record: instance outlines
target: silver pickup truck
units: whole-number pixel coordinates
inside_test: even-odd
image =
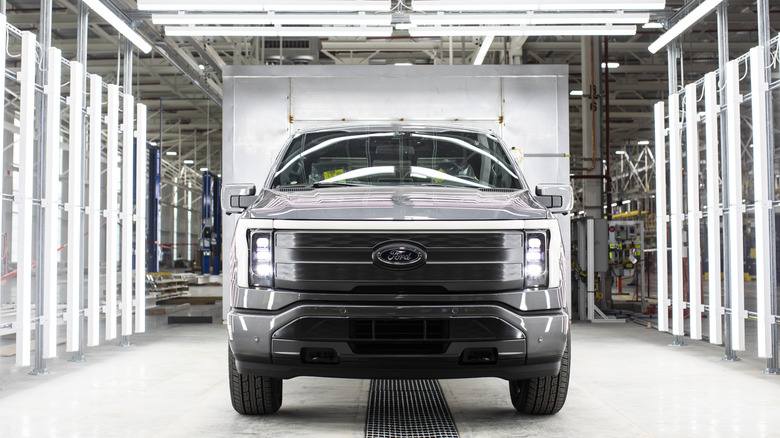
[[[452,378],[497,377],[508,380],[512,403],[521,413],[550,414],[560,411],[566,398],[569,375],[569,319],[566,309],[566,256],[555,212],[567,213],[573,200],[569,185],[546,184],[530,189],[505,144],[490,131],[451,127],[384,125],[333,127],[297,132],[286,143],[261,190],[250,184],[233,184],[223,187],[222,204],[228,214],[240,213],[230,254],[230,311],[228,315],[230,390],[234,409],[243,414],[271,414],[282,406],[282,379],[304,376],[359,378]]]

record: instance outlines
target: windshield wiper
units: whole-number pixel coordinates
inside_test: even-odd
[[[350,187],[361,186],[362,184],[353,183],[345,182],[325,182],[319,181],[321,182],[316,182],[309,185],[314,188],[333,187]]]

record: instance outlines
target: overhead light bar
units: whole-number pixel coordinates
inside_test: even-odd
[[[138,0],[138,9],[152,11],[242,11],[249,12],[272,11],[316,11],[320,12],[327,11],[353,12],[358,11],[391,11],[391,0],[356,0],[348,1],[298,0],[279,1],[243,0],[216,1],[210,0]]]
[[[411,7],[415,11],[440,11],[469,12],[482,11],[486,12],[503,11],[593,11],[598,10],[607,11],[630,10],[656,10],[665,8],[665,1],[661,0],[599,0],[595,1],[559,0],[536,1],[524,0],[491,0],[480,2],[475,2],[471,0],[414,0]]]
[[[571,91],[570,92],[570,96],[583,96],[583,90],[573,90]]]
[[[615,26],[609,25],[589,25],[587,26],[461,26],[439,27],[430,26],[420,27],[413,26],[409,28],[410,36],[415,37],[471,36],[491,35],[500,36],[565,36],[594,35],[605,36],[609,35],[624,36],[635,35],[637,26],[631,25],[619,25]]]
[[[706,0],[684,17],[648,47],[649,51],[654,54],[663,47],[666,46],[680,35],[691,27],[717,7],[724,0]]]
[[[390,26],[393,18],[390,14],[375,15],[357,14],[227,14],[211,14],[201,13],[185,14],[152,14],[152,22],[156,25],[280,25],[321,25]]]
[[[483,13],[477,14],[449,14],[439,13],[437,14],[409,14],[410,24],[417,26],[434,25],[511,25],[534,24],[643,24],[649,21],[649,13],[542,13],[508,14]]]
[[[128,26],[123,19],[118,16],[107,7],[99,0],[84,0],[85,5],[86,4],[94,11],[115,28],[120,33],[133,43],[140,50],[144,53],[148,53],[152,50],[152,46],[147,42],[137,33]]]
[[[639,145],[649,145],[649,140],[641,140],[636,143]]]
[[[360,27],[356,26],[350,27],[259,27],[237,26],[165,26],[165,33],[169,36],[220,36],[283,37],[351,37],[355,36],[372,37],[388,37],[392,35],[393,27]]]
[[[641,26],[645,29],[661,29],[665,26],[661,23],[657,22],[648,22]]]
[[[601,64],[601,68],[603,68],[616,69],[620,67],[620,64],[617,62],[610,62],[604,63],[603,61]]]

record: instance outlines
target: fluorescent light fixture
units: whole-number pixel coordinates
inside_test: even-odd
[[[208,170],[208,168],[206,167],[201,167],[199,170],[203,172],[209,171]]]
[[[649,13],[545,13],[507,14],[490,13],[464,14],[460,13],[446,14],[441,13],[437,14],[410,14],[409,18],[412,25],[418,26],[433,25],[492,25],[555,24],[639,24],[648,23]]]
[[[570,96],[583,96],[583,90],[573,90],[571,91],[570,92]]]
[[[289,0],[285,1],[277,0],[270,1],[254,0],[233,0],[218,2],[211,0],[138,0],[138,10],[168,11],[244,11],[248,12],[271,11],[390,11],[392,1],[386,0],[350,0],[334,1],[312,0]]]
[[[639,145],[649,145],[649,140],[641,140],[636,143]]]
[[[198,68],[201,70],[205,70],[205,65],[203,64],[198,64]]]
[[[129,40],[144,53],[148,53],[152,50],[152,46],[142,38],[139,34],[134,31],[119,17],[115,14],[99,0],[83,0],[87,5],[110,24],[119,32]]]
[[[648,22],[641,26],[645,29],[661,29],[665,26],[661,23],[657,22]]]
[[[620,203],[623,205],[627,205],[631,203],[631,201],[629,200],[625,200]]]
[[[627,155],[625,151],[621,150],[618,150],[614,152],[616,153],[614,154],[619,155]]]
[[[601,63],[601,68],[603,68],[616,69],[621,66],[620,65],[620,64],[616,62],[608,62],[606,63]]]
[[[176,14],[152,14],[152,22],[157,25],[285,25],[340,25],[391,26],[392,16],[388,14],[377,15],[355,14],[239,14],[184,13]]]
[[[227,36],[284,37],[355,37],[359,36],[368,37],[388,37],[392,35],[393,27],[274,27],[219,26],[218,26],[165,26],[165,33],[169,36]]]
[[[611,36],[630,36],[636,33],[636,25],[593,25],[575,26],[462,26],[436,27],[432,26],[418,27],[413,26],[409,28],[410,36],[415,37],[469,36],[493,35],[498,36],[571,36],[588,35]]]
[[[221,173],[217,175],[220,179],[222,176]]]
[[[484,38],[476,56],[474,60],[474,65],[481,65],[486,55],[489,50],[494,38],[494,35],[488,35],[484,37]]]
[[[156,142],[149,142],[149,146],[150,145],[154,147],[155,147],[159,144]]]
[[[184,162],[182,163],[187,164],[194,164],[194,160],[190,159],[186,159],[182,161]]]
[[[662,35],[648,47],[649,51],[654,54],[663,47],[667,45],[685,31],[695,24],[702,18],[716,8],[724,0],[705,0],[691,12],[680,20],[675,25]]]
[[[650,10],[663,9],[666,1],[660,0],[600,0],[591,2],[574,0],[553,0],[541,1],[519,0],[491,0],[480,2],[475,2],[471,0],[412,0],[412,9],[416,11],[441,11],[468,12],[483,11],[487,12],[498,11],[535,11],[539,10],[560,11],[576,10],[581,11],[590,10],[614,11],[623,10]]]
[[[396,63],[393,65],[400,66],[409,66],[413,65],[412,63],[402,62],[400,63]]]
[[[610,207],[611,205],[611,207],[615,207],[619,204],[615,203],[611,203]]]
[[[179,154],[175,151],[167,151],[166,154],[168,156],[176,156]]]

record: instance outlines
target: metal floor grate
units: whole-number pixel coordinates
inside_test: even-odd
[[[366,438],[425,437],[448,437],[455,438],[459,436],[441,389],[437,380],[372,380],[370,389],[366,423]]]

